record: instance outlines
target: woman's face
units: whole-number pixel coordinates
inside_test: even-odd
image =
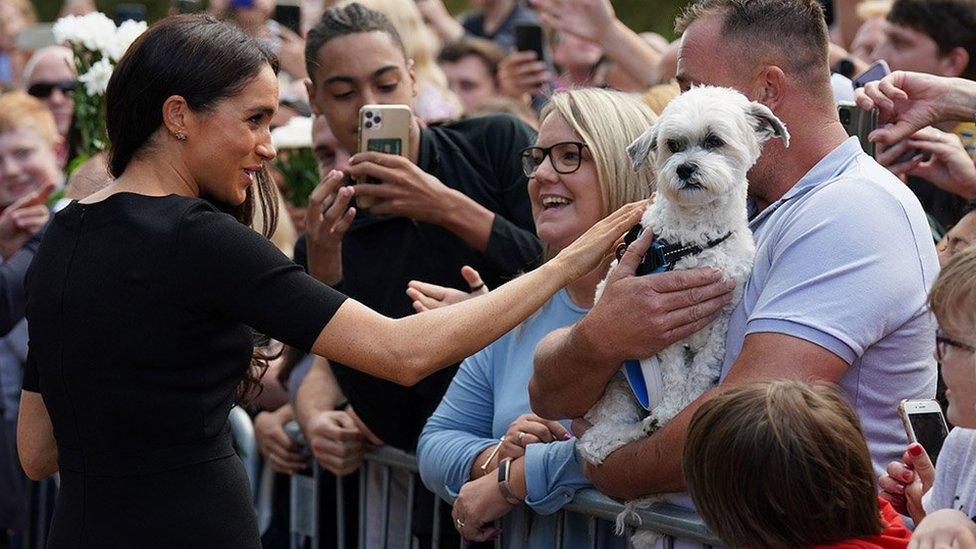
[[[528,188],[537,234],[548,245],[558,250],[566,247],[604,216],[601,192],[595,163],[588,149],[584,148],[578,171],[568,174],[556,173],[551,158],[547,157],[536,169],[528,183]],[[559,143],[583,141],[561,115],[553,112],[542,122],[536,146],[546,148]]]
[[[265,65],[238,95],[220,101],[211,111],[203,113],[191,113],[187,126],[188,142],[184,145],[187,165],[197,184],[200,194],[229,205],[240,205],[245,201],[247,189],[256,182],[257,175],[275,155],[270,134],[270,124],[278,106],[278,82],[270,65]]]
[[[942,374],[947,387],[946,396],[949,403],[948,408],[948,419],[954,425],[966,428],[976,428],[976,357],[971,351],[949,344],[942,344],[944,350],[940,362]],[[976,348],[976,327],[971,326],[968,330],[944,330],[944,335],[952,340]]]

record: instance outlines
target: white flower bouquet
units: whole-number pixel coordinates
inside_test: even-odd
[[[66,45],[72,49],[79,83],[73,94],[75,105],[75,122],[80,134],[79,156],[72,160],[70,170],[95,154],[104,150],[108,145],[105,129],[104,96],[110,78],[115,65],[134,41],[147,27],[145,22],[126,21],[118,26],[110,19],[99,11],[82,16],[69,16],[59,19],[52,28],[57,43]]]
[[[309,196],[319,182],[318,164],[312,150],[312,117],[294,116],[286,124],[272,131],[272,141],[278,152],[275,162],[276,167],[281,173],[285,180],[288,191],[286,197],[291,204],[301,207],[307,207]]]

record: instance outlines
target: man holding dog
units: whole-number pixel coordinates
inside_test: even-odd
[[[862,152],[855,138],[848,138],[839,122],[830,87],[827,54],[827,29],[817,0],[705,0],[689,7],[677,24],[683,34],[678,63],[678,80],[684,90],[699,83],[731,87],[769,107],[785,124],[792,138],[788,149],[777,140],[768,141],[758,162],[749,172],[750,222],[757,248],[754,270],[730,322],[722,378],[723,384],[768,378],[794,378],[838,383],[860,415],[877,470],[901,453],[905,441],[896,407],[902,398],[931,398],[935,392],[936,368],[932,355],[935,325],[926,307],[926,293],[939,269],[925,216],[916,198],[892,175]],[[594,308],[575,326],[551,334],[537,348],[530,394],[534,411],[547,418],[581,417],[600,397],[606,384],[625,360],[650,356],[705,324],[718,298],[705,272],[689,271],[637,277],[631,276],[646,244],[628,251]],[[587,476],[602,492],[625,499],[684,490],[680,461],[688,422],[709,391],[651,436],[612,453],[600,467],[586,466]],[[533,5],[556,14],[553,21],[580,21],[571,11],[606,10],[606,0],[583,0],[572,3],[538,0]],[[575,421],[577,435],[588,427],[584,421]],[[688,309],[680,306],[713,298]],[[588,20],[601,21],[593,12]]]

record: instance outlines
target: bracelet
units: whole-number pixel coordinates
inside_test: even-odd
[[[511,505],[519,505],[523,502],[513,494],[510,483],[510,475],[512,458],[505,458],[500,462],[498,470],[498,483],[500,491],[504,499]]]
[[[502,436],[499,443],[495,445],[495,446],[486,459],[480,466],[480,468],[483,473],[487,473],[487,468],[490,463],[494,458],[500,449],[505,440],[505,436]]]

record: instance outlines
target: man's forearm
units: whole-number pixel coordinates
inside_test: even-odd
[[[547,419],[570,419],[583,416],[602,396],[607,383],[620,366],[612,360],[601,356],[585,337],[585,318],[572,327],[560,329],[549,334],[537,345],[534,361],[534,372],[529,384],[530,404],[535,413]]]
[[[608,58],[619,64],[622,70],[642,85],[649,86],[655,84],[658,78],[657,68],[661,55],[624,24],[618,20],[611,25],[601,44]]]
[[[302,382],[295,396],[294,409],[294,415],[296,420],[303,428],[320,412],[333,410],[336,404],[342,396],[342,394],[326,360],[317,356],[315,361]]]
[[[439,224],[454,233],[466,243],[480,253],[486,252],[496,214],[462,193],[453,190],[452,203],[451,207],[444,209],[444,215]]]

